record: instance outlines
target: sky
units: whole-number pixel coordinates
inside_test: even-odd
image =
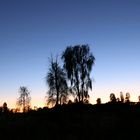
[[[100,97],[103,103],[109,100],[109,94],[113,92],[118,97],[121,90],[124,94],[129,91],[131,95],[131,100],[136,101],[140,92],[140,46],[140,0],[58,0],[0,0],[0,105],[7,101],[8,107],[15,107],[17,98],[19,97],[19,86],[27,86],[30,92],[32,99],[32,106],[44,106],[46,93],[48,88],[45,82],[45,78],[49,66],[48,59],[51,55],[60,57],[67,46],[81,44],[89,44],[91,51],[96,59],[91,75],[93,82],[93,88],[90,92],[91,99],[91,103],[96,103],[96,98]]]

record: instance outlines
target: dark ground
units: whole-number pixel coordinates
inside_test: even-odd
[[[15,140],[25,140],[31,139],[36,140],[108,140],[106,139],[113,140],[123,140],[132,139],[130,140],[140,139],[140,106],[138,105],[115,104],[93,105],[86,105],[73,104],[69,105],[66,105],[51,109],[44,108],[37,111],[31,111],[28,113],[22,114],[24,113],[15,113],[17,114],[12,113],[0,114],[0,139]]]

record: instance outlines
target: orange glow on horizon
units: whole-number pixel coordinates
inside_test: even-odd
[[[140,94],[140,88],[138,88],[138,84],[136,85],[131,85],[131,87],[127,86],[129,85],[124,85],[113,88],[107,87],[105,84],[104,86],[100,85],[100,86],[96,84],[94,85],[93,86],[93,90],[89,92],[90,96],[90,103],[92,104],[96,104],[96,100],[97,98],[101,98],[101,102],[104,103],[105,103],[109,101],[109,97],[110,93],[114,93],[116,97],[120,97],[120,92],[122,91],[125,97],[125,93],[128,92],[129,92],[131,97],[130,96],[130,100],[136,102],[138,101],[138,97]],[[31,95],[31,99],[32,97],[31,104],[31,108],[34,109],[34,107],[38,107],[37,108],[41,107],[41,108],[46,106],[45,102],[45,98],[44,96],[40,94],[36,94],[36,96],[32,94]],[[5,96],[1,97],[0,102],[0,106],[2,106],[5,101],[7,104],[9,109],[17,108],[16,107],[16,101],[17,97],[14,93],[12,97],[12,93],[10,98],[6,97]],[[125,87],[123,88],[118,88],[120,87]],[[5,93],[4,95],[6,95]]]

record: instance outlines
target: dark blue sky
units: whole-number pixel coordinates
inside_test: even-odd
[[[96,97],[101,97],[104,102],[109,99],[108,97],[111,92],[119,93],[121,91],[126,92],[130,92],[132,96],[132,99],[137,100],[137,96],[140,92],[140,89],[138,85],[140,82],[140,26],[140,0],[58,0],[0,0],[0,75],[0,105],[5,101],[9,102],[9,106],[15,106],[16,99],[18,96],[18,90],[20,86],[25,85],[31,90],[31,94],[33,101],[33,105],[39,105],[44,104],[44,97],[47,90],[44,78],[48,69],[48,59],[52,52],[53,56],[60,55],[65,48],[70,45],[85,44],[89,44],[93,53],[96,58],[96,64],[91,75],[94,79],[92,96],[91,100],[95,102]]]

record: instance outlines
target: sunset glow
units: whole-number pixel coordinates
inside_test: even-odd
[[[45,80],[49,65],[49,58],[51,55],[58,56],[59,63],[62,64],[61,59],[61,55],[67,46],[81,44],[89,44],[92,52],[96,59],[91,75],[93,82],[93,90],[89,92],[91,97],[90,100],[92,104],[96,103],[96,98],[101,98],[103,103],[108,102],[110,93],[115,93],[116,97],[119,97],[121,90],[124,94],[129,91],[132,101],[138,101],[138,97],[140,94],[140,60],[140,39],[140,20],[139,15],[140,11],[139,4],[140,6],[140,1],[129,1],[125,2],[120,0],[114,1],[107,0],[103,1],[91,0],[86,1],[82,0],[80,2],[72,1],[67,1],[61,0],[61,2],[46,1],[42,1],[38,4],[37,0],[33,2],[27,0],[18,2],[17,0],[7,2],[0,0],[0,77],[0,106],[5,102],[7,102],[9,108],[16,108],[16,101],[19,96],[19,86],[27,86],[31,95],[31,106],[41,107],[45,106],[45,98],[48,87]]]

